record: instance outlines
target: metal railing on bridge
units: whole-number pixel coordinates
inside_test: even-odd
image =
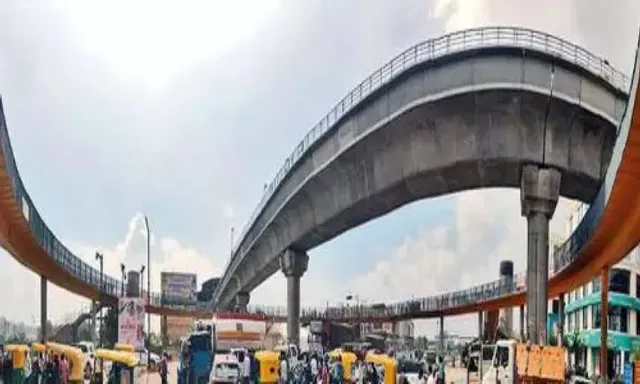
[[[602,78],[623,92],[628,92],[630,81],[628,77],[615,69],[604,59],[593,54],[581,47],[562,39],[543,32],[517,27],[486,27],[465,30],[456,32],[422,42],[402,52],[370,75],[343,98],[308,132],[288,157],[272,181],[267,187],[259,203],[241,232],[234,250],[225,267],[225,274],[221,282],[221,286],[228,284],[229,272],[233,272],[248,249],[256,238],[249,238],[249,231],[254,225],[261,212],[290,172],[315,144],[332,130],[341,119],[357,104],[407,70],[422,63],[456,53],[480,48],[503,47],[515,47],[543,52],[573,63]]]

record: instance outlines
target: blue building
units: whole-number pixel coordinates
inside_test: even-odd
[[[609,351],[608,356],[609,376],[623,374],[624,364],[630,361],[630,355],[640,344],[640,254],[637,247],[621,262],[610,269],[609,276],[609,295],[608,332],[607,343]],[[565,295],[565,320],[564,331],[565,335],[576,333],[578,337],[580,347],[576,356],[571,356],[572,363],[586,368],[590,375],[598,375],[600,361],[600,329],[602,316],[601,311],[600,276],[596,276],[591,282]],[[567,232],[571,233],[585,213],[588,207],[583,204],[576,204],[567,221]]]

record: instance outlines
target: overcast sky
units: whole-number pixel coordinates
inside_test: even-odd
[[[351,88],[394,55],[420,41],[459,29],[488,25],[515,25],[534,28],[568,39],[609,60],[616,67],[629,74],[640,22],[640,5],[637,1],[555,0],[317,1],[109,1],[98,7],[87,1],[0,1],[0,90],[20,173],[40,213],[56,235],[76,253],[91,262],[96,249],[105,253],[106,271],[118,277],[120,261],[135,269],[144,263],[145,238],[140,214],[148,214],[153,232],[152,284],[158,289],[160,271],[196,271],[200,281],[221,273],[229,255],[230,227],[241,228],[260,199],[263,188],[299,140]],[[418,297],[496,279],[500,259],[514,259],[517,272],[525,268],[525,220],[520,217],[519,194],[515,189],[470,192],[414,203],[347,233],[311,252],[310,267],[302,282],[302,299],[308,305],[339,301],[348,293],[357,294],[364,301]],[[27,322],[39,318],[39,279],[2,251],[0,255],[0,291],[0,315]],[[54,286],[50,290],[49,315],[56,321],[87,301]],[[285,282],[279,273],[253,292],[251,303],[285,304]],[[475,316],[447,320],[450,331],[474,333]],[[562,234],[569,203],[562,201],[552,223],[552,231]],[[433,334],[435,322],[422,321],[418,329]]]

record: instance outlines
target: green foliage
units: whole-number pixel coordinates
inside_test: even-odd
[[[640,345],[637,345],[633,348],[632,353],[632,360],[636,362],[640,362]]]
[[[12,335],[5,340],[5,344],[29,344],[31,340],[28,340],[26,335],[25,333],[21,331],[16,334]]]

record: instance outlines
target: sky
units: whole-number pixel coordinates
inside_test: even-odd
[[[105,271],[118,277],[120,262],[135,270],[145,263],[144,214],[149,218],[152,234],[152,288],[159,290],[160,271],[197,272],[199,282],[221,274],[229,256],[232,226],[240,231],[260,199],[265,182],[269,182],[300,139],[350,89],[399,52],[423,40],[465,28],[494,25],[530,27],[562,37],[608,59],[613,66],[630,74],[640,19],[640,2],[623,0],[605,3],[599,0],[472,0],[396,1],[372,0],[334,1],[109,1],[0,1],[0,91],[20,174],[46,224],[69,248],[92,264],[95,250],[105,253]],[[526,222],[520,215],[519,191],[498,189],[468,192],[416,202],[352,230],[310,252],[309,270],[301,281],[303,306],[341,302],[349,293],[366,302],[422,297],[497,279],[499,260],[512,259],[518,272],[525,270]],[[32,323],[39,318],[39,278],[1,251],[0,262],[0,314],[12,320]],[[88,301],[53,285],[49,289],[49,315],[52,320],[66,319]],[[285,304],[286,284],[279,273],[252,292],[252,304]],[[448,331],[474,334],[476,316],[462,316],[445,320]],[[551,223],[552,232],[562,235],[570,203],[562,199]],[[435,333],[435,321],[419,321],[417,332]]]

